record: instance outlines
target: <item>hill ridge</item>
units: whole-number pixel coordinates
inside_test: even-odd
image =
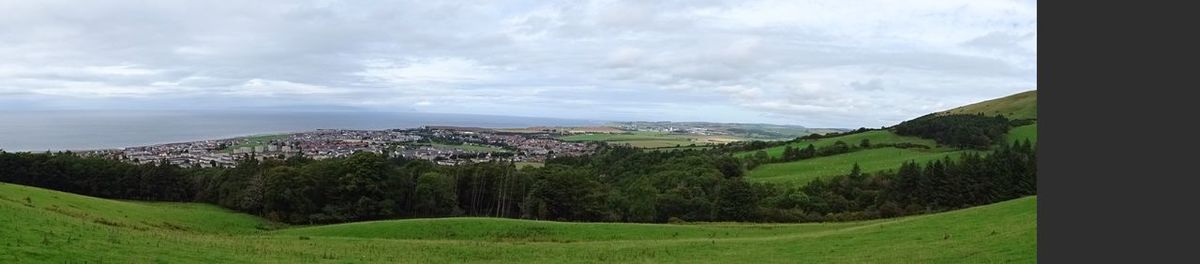
[[[1011,119],[1016,119],[1037,118],[1037,89],[1032,90],[970,104],[934,113],[939,115],[950,114],[964,114],[983,113],[987,115],[1002,114]]]

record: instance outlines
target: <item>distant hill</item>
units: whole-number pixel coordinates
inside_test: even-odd
[[[1010,119],[1026,119],[1037,118],[1037,90],[1033,90],[968,105],[941,112],[939,114],[967,114],[982,113],[989,115],[1001,114]]]

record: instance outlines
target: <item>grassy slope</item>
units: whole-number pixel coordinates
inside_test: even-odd
[[[1027,125],[1013,128],[1008,132],[1007,137],[1008,141],[1015,141],[1028,140],[1032,143],[1037,143],[1037,124]]]
[[[1037,90],[1032,90],[1004,97],[981,102],[952,109],[941,113],[967,113],[971,114],[976,113],[982,113],[989,115],[1002,114],[1011,119],[1037,118]]]
[[[533,167],[537,168],[544,167],[546,163],[542,162],[538,162],[522,161],[520,162],[516,162],[515,165],[518,169],[526,167]]]
[[[803,184],[818,178],[828,177],[848,174],[855,163],[858,163],[864,172],[873,172],[898,169],[903,162],[911,160],[921,163],[949,156],[954,158],[962,151],[934,151],[910,149],[884,148],[857,151],[844,154],[816,158],[784,163],[775,163],[762,165],[748,172],[748,179],[752,181],[780,183]]]
[[[798,142],[787,144],[793,147],[804,148],[811,144],[817,148],[832,145],[837,141],[842,141],[848,144],[856,146],[864,139],[868,140],[873,144],[878,144],[889,143],[893,144],[900,143],[909,143],[920,144],[932,147],[936,147],[937,143],[933,140],[916,137],[898,135],[888,130],[878,130],[830,138],[826,138],[814,140],[803,140]],[[770,156],[775,157],[780,157],[786,146],[777,146],[765,149]],[[751,156],[758,150],[741,152],[734,155],[741,157]]]
[[[240,234],[256,232],[273,224],[254,216],[234,213],[213,205],[194,203],[142,202],[112,200],[71,194],[12,184],[0,183],[0,203],[7,205],[31,205],[47,212],[70,217],[83,221],[116,227],[144,230],[164,229],[212,233]]]
[[[458,262],[547,263],[648,262],[724,263],[735,262],[788,263],[839,263],[896,262],[945,263],[1036,262],[1036,196],[946,213],[875,221],[823,224],[711,224],[679,225],[564,223],[482,218],[463,218],[381,221],[260,232],[254,227],[267,224],[258,218],[205,205],[120,202],[8,184],[0,184],[0,239],[0,263],[117,262],[221,263],[225,262],[282,263],[309,262],[346,263],[380,262],[393,263]],[[154,226],[158,222],[169,222],[187,229]],[[58,213],[50,208],[73,208],[72,213]],[[99,217],[119,224],[109,225],[92,220]],[[24,196],[33,201],[27,205]]]
[[[902,162],[912,160],[923,162],[949,155],[954,155],[959,151],[937,146],[933,151],[901,150],[891,148],[867,150],[832,156],[792,162],[761,165],[748,173],[750,179],[759,181],[802,184],[817,178],[844,174],[848,173],[853,163],[858,162],[865,172],[871,172],[898,168]],[[1037,91],[1034,90],[956,108],[941,113],[970,113],[1003,114],[1011,118],[1037,118]],[[873,144],[888,143],[910,143],[921,144],[933,147],[938,145],[933,140],[897,135],[887,130],[881,130],[824,139],[804,141],[790,144],[795,147],[806,147],[809,143],[819,147],[830,145],[839,140],[856,146],[862,139],[869,139]],[[1037,123],[1014,128],[1007,135],[1008,140],[1021,140],[1028,139],[1036,144],[1037,138]],[[785,145],[764,149],[773,157],[781,156]],[[740,157],[748,157],[758,151],[748,151],[735,154]]]
[[[824,231],[863,225],[875,222],[864,222],[811,225],[783,224],[773,225],[760,224],[716,223],[688,225],[639,224],[627,223],[578,223],[508,219],[464,217],[460,218],[443,218],[376,221],[298,228],[276,231],[276,234],[314,236],[424,240],[459,240],[504,242],[570,242],[648,240],[769,237],[784,233],[794,233]]]

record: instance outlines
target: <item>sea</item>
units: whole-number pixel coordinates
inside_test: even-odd
[[[497,128],[512,128],[538,126],[578,126],[601,125],[606,121],[485,115],[405,112],[370,112],[348,111],[316,112],[281,111],[0,111],[0,150],[10,152],[114,149],[127,147],[226,138],[255,135],[310,131],[321,129],[349,129],[370,130],[416,128],[423,126],[455,126]]]

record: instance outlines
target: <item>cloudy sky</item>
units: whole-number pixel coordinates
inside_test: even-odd
[[[0,111],[94,109],[132,110],[299,109],[466,113],[613,120],[655,120],[782,123],[818,127],[882,127],[932,111],[1036,88],[1037,38],[1036,2],[997,0],[941,1],[706,1],[273,1],[114,1],[0,0]]]

